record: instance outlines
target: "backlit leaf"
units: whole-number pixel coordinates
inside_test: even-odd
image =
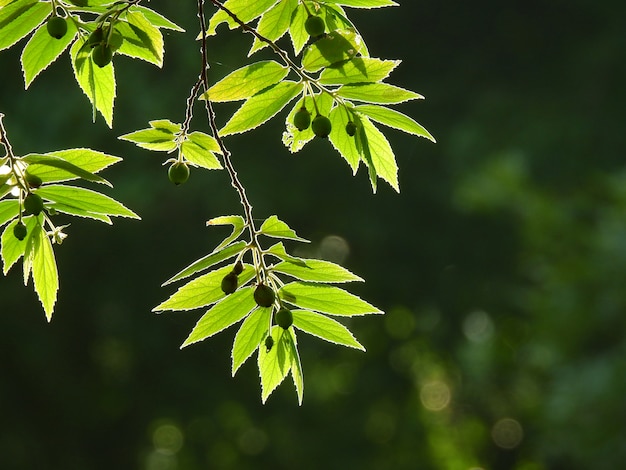
[[[16,0],[16,1],[0,9],[0,51],[8,48],[27,35],[43,22],[46,17],[50,15],[51,9],[49,4],[35,0]]]
[[[282,287],[278,293],[281,298],[289,297],[289,302],[301,308],[334,315],[349,316],[371,314],[381,314],[381,311],[353,294],[337,287],[311,283],[297,282],[293,282]]]
[[[304,69],[308,72],[315,72],[323,68],[352,58],[359,52],[362,46],[362,42],[361,38],[354,30],[348,29],[331,31],[324,37],[314,42],[306,48],[303,54],[302,64]]]
[[[335,64],[324,69],[320,76],[320,82],[327,85],[339,85],[370,82],[377,82],[387,78],[393,69],[399,65],[401,61],[395,60],[384,60],[372,58],[360,57],[355,57],[349,60]]]
[[[121,54],[147,61],[161,67],[163,66],[164,43],[162,34],[158,28],[154,25],[139,11],[129,11],[125,16],[126,21],[120,21],[116,23],[116,27],[122,35],[124,40],[117,52]]]
[[[399,112],[385,107],[373,105],[363,105],[355,107],[356,111],[366,115],[373,120],[390,127],[415,135],[423,137],[435,142],[434,137],[422,126],[411,118]]]
[[[241,133],[257,127],[270,119],[282,109],[294,98],[302,91],[302,84],[290,81],[283,81],[255,95],[247,100],[237,111],[220,131],[220,135],[227,135]]]
[[[357,341],[349,330],[344,325],[329,317],[318,313],[306,310],[293,310],[292,312],[294,321],[293,326],[302,331],[332,343],[346,346],[365,351],[365,348]]]
[[[188,337],[181,346],[182,348],[212,336],[241,320],[257,307],[256,303],[253,296],[253,287],[251,286],[239,290],[225,298],[215,305],[204,314],[197,323]]]
[[[328,261],[312,259],[307,259],[305,267],[288,261],[284,261],[276,265],[271,269],[275,272],[282,273],[303,281],[330,283],[337,283],[357,281],[363,281],[363,279],[355,275],[346,269],[334,263]]]
[[[387,104],[396,104],[415,99],[423,99],[423,96],[411,91],[392,85],[384,83],[344,85],[336,93],[343,98],[372,103]]]
[[[34,246],[32,268],[34,287],[43,306],[48,322],[52,317],[54,306],[56,302],[59,285],[58,273],[54,253],[50,239],[44,230],[39,230],[33,238]]]
[[[234,376],[239,368],[259,347],[264,348],[263,342],[268,333],[269,327],[269,323],[272,309],[259,307],[255,310],[245,319],[235,337],[232,352],[232,375]]]
[[[270,237],[279,238],[291,239],[303,242],[309,242],[308,240],[298,237],[293,229],[292,229],[284,222],[280,220],[277,216],[273,215],[266,219],[263,223],[259,231],[259,233]]]

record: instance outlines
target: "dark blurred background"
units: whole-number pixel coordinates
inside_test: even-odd
[[[262,406],[255,360],[249,360],[234,379],[230,377],[230,349],[235,329],[179,352],[179,347],[202,312],[154,314],[150,310],[174,291],[159,284],[190,262],[212,250],[225,232],[203,226],[210,217],[241,212],[225,172],[194,171],[186,186],[171,186],[161,165],[165,155],[141,150],[115,137],[147,126],[147,120],[165,118],[182,122],[186,97],[199,69],[195,2],[154,1],[149,4],[188,30],[187,34],[167,33],[164,70],[123,57],[114,59],[119,87],[112,133],[100,118],[92,125],[89,102],[76,85],[66,54],[24,91],[18,58],[24,43],[0,54],[0,106],[15,152],[22,154],[85,146],[122,156],[124,161],[104,174],[116,185],[110,193],[142,215],[143,222],[116,220],[112,228],[89,220],[73,220],[67,241],[56,250],[62,284],[54,318],[49,325],[31,287],[22,287],[20,265],[0,281],[0,467],[8,469],[138,469],[155,470],[319,468],[472,470],[617,469],[626,461],[626,288],[626,183],[623,82],[626,77],[625,1],[404,1],[399,8],[350,12],[375,57],[403,59],[389,81],[424,94],[427,100],[398,106],[432,131],[437,144],[386,129],[400,165],[401,195],[382,184],[373,196],[363,167],[355,178],[328,142],[312,142],[300,154],[290,155],[280,143],[282,117],[247,135],[226,140],[260,219],[275,213],[312,242],[307,255],[333,256],[368,281],[350,289],[387,312],[386,316],[356,318],[349,323],[368,353],[339,348],[307,336],[300,339],[306,386],[304,403],[300,408],[289,379]],[[251,36],[228,33],[209,42],[212,80],[244,65]],[[220,105],[218,120],[223,124],[234,108]],[[206,131],[204,119],[195,119],[195,128]]]

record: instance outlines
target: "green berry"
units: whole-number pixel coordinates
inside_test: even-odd
[[[305,22],[305,30],[311,37],[315,37],[320,35],[324,33],[325,29],[325,22],[320,16],[309,16]]]
[[[274,340],[272,336],[267,336],[265,340],[265,341],[266,352],[269,352],[272,348],[274,344]]]
[[[238,275],[242,273],[244,268],[243,264],[241,261],[237,261],[234,266],[232,270],[232,272],[236,275]]]
[[[332,127],[330,120],[326,116],[318,115],[312,120],[312,129],[314,133],[317,137],[323,138],[327,138],[331,131]]]
[[[179,185],[184,183],[188,180],[190,172],[189,168],[186,163],[177,161],[178,162],[173,163],[168,170],[168,177],[170,181],[176,185]]]
[[[223,277],[221,284],[221,289],[226,295],[231,294],[237,290],[238,284],[238,278],[236,273],[232,272]]]
[[[27,229],[24,223],[20,221],[13,227],[13,233],[15,237],[16,238],[21,241],[26,237],[27,233]]]
[[[311,115],[309,111],[303,106],[298,110],[294,116],[294,125],[299,131],[303,131],[309,127],[311,123]]]
[[[46,25],[48,33],[52,38],[58,39],[62,38],[67,32],[68,27],[65,19],[61,17],[57,16],[51,16],[48,20]]]
[[[91,54],[93,62],[100,68],[104,67],[110,63],[112,59],[113,53],[111,47],[105,44],[99,44],[94,47]]]
[[[262,307],[269,307],[273,305],[275,298],[274,292],[271,287],[264,284],[259,284],[256,288],[254,292],[254,299],[257,304]]]
[[[121,46],[122,45],[124,40],[122,35],[115,27],[112,32],[111,32],[108,40],[108,44],[114,52],[118,50]]]
[[[33,189],[39,188],[42,184],[43,182],[41,178],[36,175],[32,174],[27,171],[25,173],[25,180],[29,187]]]
[[[37,194],[33,193],[29,193],[24,199],[23,203],[24,211],[27,216],[31,214],[36,216],[40,214],[43,209],[43,201],[41,197]]]
[[[282,307],[276,312],[275,317],[276,323],[281,327],[286,330],[293,324],[293,317],[292,313],[288,308]]]
[[[347,134],[350,136],[354,136],[356,134],[357,128],[357,127],[355,123],[351,121],[349,121],[346,125],[345,129]]]
[[[92,49],[93,48],[97,46],[101,44],[104,40],[104,35],[103,31],[101,27],[98,28],[92,32],[88,38],[88,43]]]

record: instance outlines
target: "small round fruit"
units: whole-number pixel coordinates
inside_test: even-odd
[[[317,137],[323,138],[327,138],[331,131],[332,127],[331,123],[328,117],[320,115],[317,115],[312,122],[312,129],[314,133]]]
[[[228,295],[236,291],[238,284],[238,278],[236,273],[232,272],[223,277],[221,284],[221,288],[224,293]]]
[[[113,53],[111,47],[104,44],[99,44],[94,47],[91,54],[93,62],[100,68],[104,67],[110,63],[112,59]]]
[[[347,134],[350,136],[354,136],[356,134],[357,128],[357,127],[355,123],[351,121],[349,121],[346,125],[345,129]]]
[[[92,32],[88,38],[88,44],[89,44],[92,49],[96,46],[101,44],[104,40],[104,36],[103,29],[100,27],[98,28]]]
[[[254,299],[257,304],[262,307],[269,307],[273,305],[275,298],[274,292],[271,287],[264,284],[259,284],[256,288],[254,292]]]
[[[62,38],[67,32],[68,27],[65,19],[61,17],[57,16],[51,16],[48,20],[46,25],[48,33],[52,37],[56,39]]]
[[[274,340],[272,336],[267,336],[265,340],[265,341],[266,352],[269,352],[272,348],[274,344]]]
[[[15,237],[16,238],[21,241],[26,237],[27,233],[27,228],[23,222],[19,221],[13,228],[13,233]]]
[[[304,107],[303,107],[298,110],[294,116],[294,125],[299,131],[303,131],[309,127],[311,123],[311,115],[309,111]]]
[[[322,17],[310,15],[305,22],[305,30],[311,37],[315,37],[320,35],[324,33],[325,29],[325,23]]]
[[[33,193],[29,193],[24,199],[23,204],[24,212],[28,215],[32,214],[36,216],[40,214],[43,209],[43,201],[41,197],[37,194]]]
[[[29,187],[34,189],[38,188],[42,185],[43,181],[42,180],[39,176],[32,174],[27,171],[25,173],[25,180],[27,183]]]
[[[237,261],[233,267],[232,272],[237,276],[243,272],[244,267],[242,262],[241,261]]]
[[[293,324],[293,317],[292,313],[288,308],[282,307],[276,312],[275,317],[276,323],[281,327],[286,330]]]
[[[108,40],[108,44],[114,52],[118,50],[122,45],[124,40],[122,35],[118,30],[114,28],[112,32],[111,32]]]
[[[184,183],[188,180],[190,172],[189,168],[185,162],[178,162],[173,163],[168,170],[168,177],[170,181],[176,185],[179,185]]]

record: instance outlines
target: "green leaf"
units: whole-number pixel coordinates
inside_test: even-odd
[[[12,266],[24,255],[29,238],[32,237],[34,229],[38,224],[36,217],[32,216],[23,218],[23,221],[27,228],[27,237],[23,240],[18,240],[13,234],[13,228],[18,222],[17,218],[7,225],[0,238],[1,242],[1,248],[0,252],[3,262],[3,274],[6,275]]]
[[[93,119],[95,123],[95,110],[99,111],[104,118],[108,126],[112,129],[112,124],[114,101],[116,93],[114,69],[111,63],[102,68],[95,65],[91,59],[91,48],[87,42],[78,40],[73,45],[70,51],[74,73],[76,79],[84,93],[86,94],[93,106]]]
[[[303,374],[300,357],[297,348],[297,343],[294,328],[289,328],[286,332],[289,336],[288,346],[291,358],[291,372],[298,397],[299,405],[302,405],[304,389]]]
[[[218,248],[208,255],[194,262],[161,285],[164,286],[190,276],[206,269],[220,262],[230,258],[240,253],[247,245],[243,240],[223,248],[218,247]]]
[[[307,259],[305,267],[286,261],[279,263],[272,268],[272,271],[282,273],[303,281],[319,282],[326,283],[337,283],[357,281],[363,281],[363,279],[355,275],[346,269],[334,263],[328,261],[312,259]]]
[[[347,162],[350,166],[354,174],[356,174],[361,158],[361,153],[358,144],[360,138],[358,134],[354,136],[349,136],[345,129],[348,122],[351,118],[345,108],[337,106],[330,112],[329,117],[332,126],[329,138],[333,146]],[[354,119],[353,122],[361,122]]]
[[[280,242],[275,244],[265,251],[266,253],[271,254],[280,259],[287,262],[295,264],[302,267],[306,267],[307,263],[303,259],[292,256],[287,253],[285,248],[282,242]]]
[[[225,298],[208,310],[199,320],[186,340],[181,346],[182,348],[194,343],[201,341],[216,334],[241,320],[257,307],[256,303],[253,296],[253,287],[250,286],[239,290]]]
[[[146,19],[154,26],[158,28],[168,29],[173,30],[179,32],[185,32],[185,30],[179,26],[169,20],[157,12],[146,7],[139,5],[131,7],[131,11],[138,11],[143,14]]]
[[[48,205],[58,212],[70,215],[97,220],[108,224],[112,226],[112,221],[110,217],[104,214],[93,212],[78,208],[74,206],[56,202]]]
[[[239,368],[254,352],[259,347],[264,348],[263,340],[267,337],[272,308],[258,308],[255,310],[245,319],[235,337],[231,354],[232,358],[232,375],[234,376]]]
[[[309,14],[301,1],[300,4],[295,11],[289,29],[289,33],[294,50],[294,55],[299,55],[305,45],[309,41],[309,36],[305,29],[304,25]]]
[[[399,4],[391,0],[326,0],[327,3],[331,3],[336,4],[343,5],[356,8],[374,8],[390,6],[396,6]]]
[[[217,142],[212,136],[199,132],[193,132],[187,136],[187,139],[181,145],[181,150],[184,156],[189,162],[207,169],[222,169],[222,165],[213,152],[221,153],[220,148]]]
[[[29,230],[26,239],[26,244],[23,256],[23,281],[25,286],[27,285],[32,269],[34,259],[35,245],[42,232],[42,216],[38,217],[33,217],[35,223]]]
[[[271,41],[277,41],[288,31],[292,16],[298,5],[298,0],[286,0],[280,1],[262,15],[256,28],[258,33]],[[255,37],[253,44],[248,56],[268,45],[266,42],[261,41]]]
[[[289,333],[278,326],[272,326],[271,335],[274,340],[274,345],[269,352],[264,347],[259,348],[258,363],[262,390],[261,394],[263,403],[265,403],[268,397],[285,378],[291,369],[293,363],[292,350],[290,343],[292,343],[291,336]]]
[[[374,82],[380,81],[388,77],[391,72],[402,62],[398,60],[382,60],[373,58],[361,57],[355,57],[349,60],[335,64],[324,69],[320,76],[320,83],[327,85],[341,85],[357,83]]]
[[[41,2],[37,0],[16,0],[16,1],[0,8],[0,51],[10,47],[38,27],[51,12],[51,8],[49,4]]]
[[[341,97],[369,103],[390,104],[395,104],[414,99],[423,99],[423,96],[411,91],[392,85],[384,83],[377,83],[371,84],[366,84],[344,85],[336,92]]]
[[[73,149],[63,150],[39,155],[29,154],[21,159],[29,164],[28,170],[42,179],[44,183],[55,182],[61,182],[76,179],[87,175],[82,175],[76,173],[75,166],[91,174],[95,174],[123,159],[86,148],[77,148]],[[33,161],[46,156],[57,158],[65,161],[71,165],[68,170],[58,166],[50,166],[51,159],[45,164],[38,164]],[[94,180],[103,183],[107,180]]]
[[[179,124],[166,119],[161,119],[159,120],[153,120],[149,121],[150,126],[155,129],[166,131],[175,134],[180,133],[183,127]]]
[[[23,161],[29,164],[29,170],[31,165],[34,167],[39,168],[38,166],[45,166],[54,168],[84,179],[90,181],[104,184],[108,186],[112,187],[111,183],[105,179],[70,162],[63,158],[49,154],[45,155],[30,154],[22,158]],[[50,181],[42,176],[43,171],[36,170],[32,172],[40,177],[45,182]],[[44,176],[49,176],[49,174]]]
[[[193,280],[182,286],[169,298],[153,309],[153,312],[169,310],[177,311],[180,310],[190,310],[210,305],[225,297],[225,295],[221,289],[221,282],[224,276],[232,270],[232,266],[226,266],[219,269],[212,271]],[[255,276],[255,270],[245,267],[243,272],[239,276],[239,283],[242,287]]]
[[[208,92],[203,94],[201,99],[206,99],[207,95],[212,102],[220,102],[237,101],[248,98],[269,87],[278,83],[287,76],[289,69],[276,62],[271,60],[267,60],[251,64],[234,71],[209,88]]]
[[[54,306],[56,302],[59,285],[58,273],[54,253],[50,239],[44,230],[40,230],[33,235],[34,247],[32,267],[34,286],[46,314],[47,320],[50,321],[52,317]]]
[[[356,296],[342,289],[331,286],[300,282],[296,281],[282,287],[278,293],[281,298],[289,298],[289,302],[301,308],[334,315],[349,316],[371,314],[381,314],[383,312]]]
[[[326,29],[329,31],[348,29],[354,30],[358,35],[358,30],[352,22],[347,16],[343,7],[336,4],[325,3],[320,5],[321,9],[319,13],[324,19],[326,24]],[[369,52],[365,43],[361,36],[361,48],[358,54],[362,57],[369,57]]]
[[[97,192],[83,188],[73,186],[61,185],[45,185],[34,191],[45,199],[89,212],[99,214],[103,214],[109,216],[117,216],[140,219],[139,216],[114,199]]]
[[[286,130],[283,134],[282,140],[284,145],[293,153],[297,152],[303,148],[305,144],[309,142],[315,137],[311,127],[301,131],[296,128],[293,123],[296,112],[300,110],[305,102],[303,99],[299,99],[286,118]],[[331,95],[327,93],[322,93],[315,96],[315,101],[320,114],[327,116],[330,112],[333,105],[333,99]],[[312,118],[317,115],[311,98],[307,98],[306,103],[307,110],[312,114]]]
[[[364,116],[360,121],[361,127],[358,131],[358,142],[360,142],[362,147],[362,155],[363,159],[370,171],[370,178],[374,192],[376,191],[376,177],[378,176],[389,183],[399,193],[399,188],[397,176],[398,168],[392,148],[384,135]]]
[[[45,25],[40,26],[27,43],[21,55],[21,62],[24,75],[25,85],[27,89],[39,73],[44,70],[61,55],[74,39],[78,32],[74,22],[68,19],[66,22],[68,29],[66,34],[61,39],[56,39],[50,36]]]
[[[427,138],[433,142],[435,142],[434,137],[422,126],[411,118],[399,112],[385,107],[373,105],[362,105],[353,108],[358,112],[366,115],[375,121],[390,127],[415,135]]]
[[[175,135],[167,129],[159,128],[147,128],[120,136],[119,139],[135,143],[138,146],[149,150],[170,152],[177,148],[176,135]]]
[[[154,25],[139,11],[129,11],[125,16],[126,21],[120,21],[116,23],[116,27],[122,35],[124,40],[117,52],[127,56],[140,59],[154,64],[161,68],[163,64],[164,46],[164,42],[162,34],[158,28]]]
[[[259,231],[259,233],[270,237],[290,239],[299,241],[309,243],[309,240],[303,239],[296,235],[295,231],[288,226],[285,222],[279,220],[277,216],[273,215],[266,219],[263,223]]]
[[[217,225],[232,225],[233,229],[230,235],[221,242],[216,249],[222,248],[228,245],[233,241],[237,239],[246,228],[246,224],[244,219],[240,216],[221,216],[207,221],[206,226]]]
[[[253,1],[247,0],[227,0],[223,5],[237,16],[243,23],[247,23],[258,17],[272,7],[279,0],[257,0]],[[207,33],[207,35],[215,35],[217,26],[224,22],[228,24],[230,29],[234,29],[239,26],[226,12],[220,9],[210,18]]]
[[[314,42],[306,48],[303,54],[302,65],[307,72],[315,72],[323,68],[352,58],[359,52],[362,46],[362,40],[355,30],[349,29],[331,31],[324,37]]]
[[[303,84],[290,81],[283,81],[249,98],[235,113],[222,129],[219,131],[220,135],[227,135],[241,133],[257,127],[270,119],[282,109],[294,98],[302,91]]]
[[[17,199],[1,200],[0,203],[0,227],[14,218],[18,216],[19,212],[19,202]]]
[[[346,346],[365,351],[365,349],[344,325],[333,319],[321,314],[306,310],[292,310],[294,322],[293,326],[302,331],[332,343]]]

